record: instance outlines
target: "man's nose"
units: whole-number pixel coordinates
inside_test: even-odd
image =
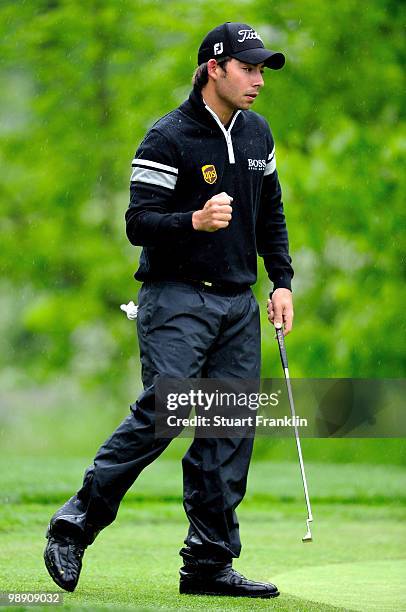
[[[264,81],[262,73],[258,71],[259,72],[255,74],[254,83],[253,81],[253,86],[260,88],[264,86]]]

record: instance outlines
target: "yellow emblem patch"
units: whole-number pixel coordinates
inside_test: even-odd
[[[216,170],[214,165],[210,164],[211,165],[206,165],[201,168],[203,175],[205,181],[209,184],[213,184],[215,183],[217,179],[217,175]]]

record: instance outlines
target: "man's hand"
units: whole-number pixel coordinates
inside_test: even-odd
[[[278,323],[284,326],[284,337],[292,330],[293,316],[293,309],[292,294],[290,290],[285,288],[277,288],[272,295],[272,300],[268,299],[267,309],[268,311],[268,320],[273,324]]]
[[[232,209],[231,204],[233,200],[227,193],[223,192],[214,196],[205,203],[203,209],[194,212],[192,216],[192,223],[195,230],[200,231],[213,232],[227,227],[232,217]]]

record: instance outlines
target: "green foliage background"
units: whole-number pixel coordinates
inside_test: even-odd
[[[0,330],[3,409],[0,416],[4,445],[9,431],[17,431],[28,447],[32,438],[23,427],[49,428],[49,411],[53,411],[56,431],[83,416],[74,438],[87,440],[89,426],[96,436],[124,413],[140,388],[136,331],[119,310],[120,303],[136,298],[138,286],[132,279],[139,253],[126,241],[123,217],[127,206],[130,166],[135,149],[151,123],[187,98],[199,43],[208,30],[224,21],[244,21],[256,27],[269,47],[285,51],[288,60],[283,71],[266,73],[266,85],[254,109],[268,118],[276,140],[278,169],[283,190],[294,266],[295,331],[287,338],[292,376],[403,377],[405,369],[404,334],[404,214],[406,129],[405,122],[404,38],[405,4],[399,0],[338,0],[239,0],[229,1],[139,0],[28,0],[24,2],[3,2],[0,7],[0,116],[1,204],[2,210]],[[263,315],[263,376],[281,375],[272,332]],[[265,306],[269,283],[262,269],[254,291]]]

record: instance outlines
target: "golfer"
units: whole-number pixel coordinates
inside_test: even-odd
[[[267,307],[269,322],[283,324],[285,335],[291,330],[293,314],[291,292],[292,269],[272,134],[265,119],[250,109],[262,89],[264,68],[281,69],[285,61],[284,54],[266,49],[259,34],[249,24],[224,23],[208,33],[198,50],[198,65],[193,78],[193,89],[187,101],[155,123],[139,146],[132,163],[131,197],[126,216],[126,231],[130,242],[143,248],[135,278],[143,283],[139,293],[137,326],[142,367],[143,391],[131,408],[130,413],[98,451],[92,465],[86,470],[82,487],[51,517],[44,556],[49,575],[62,588],[72,592],[78,583],[84,552],[102,529],[114,521],[121,501],[142,470],[162,453],[171,440],[155,436],[155,386],[160,377],[258,379],[260,375],[260,334],[259,309],[251,289],[257,278],[257,254],[263,257],[265,267],[273,286]],[[276,585],[248,580],[232,568],[232,560],[240,555],[241,546],[236,509],[244,496],[253,443],[252,437],[242,438],[195,438],[182,461],[184,484],[184,508],[190,525],[180,553],[184,561],[180,573],[180,593],[199,595],[225,595],[269,598],[279,595]]]

